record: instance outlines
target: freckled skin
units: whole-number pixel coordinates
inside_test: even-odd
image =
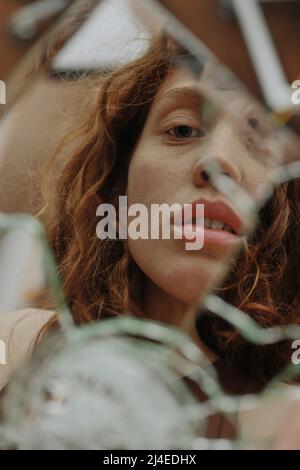
[[[169,76],[162,86],[153,104],[141,136],[130,163],[127,188],[128,204],[144,203],[150,211],[150,205],[154,203],[181,204],[191,202],[206,196],[210,199],[219,198],[226,200],[225,196],[220,194],[200,175],[206,161],[215,159],[225,172],[251,195],[255,196],[257,189],[266,179],[266,168],[255,162],[246,144],[242,142],[237,129],[229,118],[223,114],[217,118],[212,129],[207,135],[174,143],[169,134],[164,133],[164,123],[171,128],[180,124],[198,128],[202,125],[199,111],[192,110],[190,105],[181,102],[171,108],[170,112],[164,113],[163,108],[168,108],[161,98],[165,93],[181,87],[200,86],[194,77],[179,68]],[[194,304],[204,293],[219,281],[233,256],[233,250],[205,247],[199,251],[186,251],[182,240],[129,240],[129,248],[133,258],[152,283],[166,294],[187,306]],[[230,100],[231,108],[236,104]],[[236,102],[237,112],[241,113]]]

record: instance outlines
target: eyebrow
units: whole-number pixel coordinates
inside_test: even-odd
[[[166,101],[172,103],[172,102],[185,101],[185,102],[189,101],[193,106],[198,107],[202,106],[203,100],[203,96],[197,87],[179,87],[170,90],[158,96],[156,104]]]

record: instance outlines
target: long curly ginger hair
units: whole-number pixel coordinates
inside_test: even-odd
[[[178,58],[187,55],[186,51],[167,36],[161,36],[153,42],[143,56],[119,69],[89,80],[85,92],[90,94],[86,119],[79,128],[65,138],[50,165],[59,160],[59,172],[48,169],[44,189],[45,203],[40,215],[45,225],[49,241],[56,257],[65,295],[69,303],[76,325],[104,318],[125,314],[143,317],[142,307],[144,276],[130,255],[126,241],[120,240],[99,240],[96,235],[96,210],[100,203],[112,203],[117,209],[119,196],[125,194],[127,183],[128,165],[146,120],[151,105],[161,85],[173,69]],[[221,297],[249,314],[263,327],[293,323],[300,323],[300,280],[298,262],[300,258],[300,189],[298,181],[279,186],[260,214],[260,223],[246,250],[241,254],[225,284],[219,292]],[[268,379],[288,361],[291,355],[290,345],[286,343],[267,347],[248,345],[230,325],[216,317],[210,317],[208,321],[203,321],[202,337],[215,352],[228,360],[232,367]],[[50,330],[56,322],[55,316],[44,328],[44,332]],[[63,149],[63,159],[58,157]],[[54,181],[49,174],[56,175]]]

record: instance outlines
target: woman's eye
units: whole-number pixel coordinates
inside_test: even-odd
[[[187,125],[180,125],[172,128],[168,131],[170,135],[179,139],[186,139],[203,137],[204,136],[204,132]]]

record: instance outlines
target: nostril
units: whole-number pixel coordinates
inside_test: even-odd
[[[201,177],[202,175],[203,180],[207,182],[208,181],[211,179],[211,174],[210,172],[206,170],[202,170],[201,173]],[[220,172],[220,173],[229,178],[230,178],[230,174],[227,172],[224,171]]]
[[[201,175],[204,181],[209,181],[210,177],[210,173],[206,170],[202,170],[201,173]]]
[[[256,129],[258,126],[258,120],[255,118],[249,118],[248,121],[249,126],[253,129]]]

